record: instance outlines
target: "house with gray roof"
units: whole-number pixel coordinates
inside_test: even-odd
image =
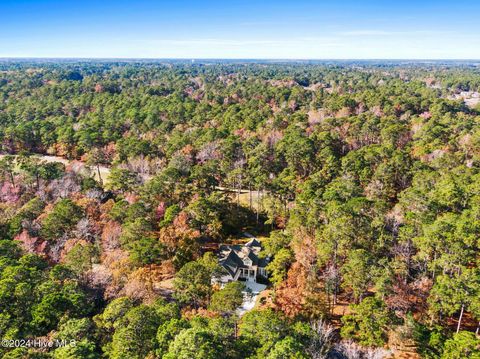
[[[259,256],[262,249],[261,244],[256,238],[252,238],[250,241],[243,245],[220,245],[218,252],[219,265],[224,269],[224,275],[218,281],[224,283],[240,280],[243,280],[256,282],[258,278],[267,278],[267,274],[266,267],[270,261],[269,257]]]

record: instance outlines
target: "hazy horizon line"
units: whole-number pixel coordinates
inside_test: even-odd
[[[199,61],[206,60],[210,61],[221,60],[240,61],[244,60],[253,61],[332,61],[414,61],[418,62],[429,61],[460,61],[471,62],[480,61],[480,58],[365,58],[299,58],[279,58],[261,57],[257,58],[253,57],[174,57],[81,57],[43,56],[0,56],[0,60],[126,60],[170,60],[193,61]]]

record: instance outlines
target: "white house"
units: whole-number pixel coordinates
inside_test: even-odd
[[[243,280],[256,282],[259,277],[267,278],[267,274],[266,267],[270,259],[269,257],[261,257],[259,254],[262,248],[260,242],[253,237],[249,242],[244,245],[221,245],[218,251],[219,264],[225,269],[224,274],[219,280],[220,282],[225,283],[239,280]]]

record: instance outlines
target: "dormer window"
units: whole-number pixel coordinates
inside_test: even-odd
[[[244,261],[243,261],[246,266],[250,266],[252,265],[252,261],[249,259],[244,259]]]

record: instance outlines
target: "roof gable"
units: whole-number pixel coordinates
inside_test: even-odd
[[[247,247],[257,247],[261,248],[261,244],[256,238],[252,238],[252,239],[244,245]]]

